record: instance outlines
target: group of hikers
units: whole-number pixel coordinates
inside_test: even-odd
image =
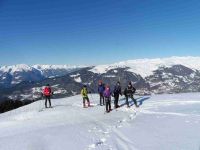
[[[130,107],[129,103],[129,99],[130,97],[133,101],[136,107],[140,107],[139,106],[137,103],[136,99],[134,99],[134,96],[133,96],[136,91],[136,90],[132,84],[130,81],[122,94],[122,90],[120,82],[117,82],[112,91],[110,87],[108,84],[106,85],[101,81],[99,81],[98,87],[98,91],[100,99],[100,103],[99,101],[100,106],[104,106],[106,107],[106,111],[108,114],[111,110],[112,112],[111,105],[111,97],[114,97],[114,108],[116,109],[120,107],[118,103],[119,102],[119,98],[120,94],[122,96],[124,93],[126,100],[126,104],[128,108]],[[43,90],[43,95],[45,98],[45,108],[49,108],[47,106],[47,102],[49,102],[49,106],[51,109],[51,96],[53,93],[49,84],[47,84],[45,88]],[[83,107],[86,108],[91,106],[90,103],[89,97],[88,95],[89,93],[86,85],[85,84],[81,90],[81,94],[83,99]],[[86,107],[86,103],[87,101],[87,105]]]
[[[118,103],[119,102],[119,98],[120,94],[122,97],[122,91],[121,87],[120,82],[117,82],[115,86],[113,92],[111,89],[109,85],[104,86],[106,85],[101,81],[99,81],[98,90],[98,91],[100,98],[100,103],[99,101],[100,106],[106,106],[106,112],[110,112],[112,110],[111,107],[111,98],[113,95],[114,99],[114,108],[116,109],[120,107]],[[136,90],[133,86],[131,82],[129,82],[128,86],[125,88],[124,93],[124,94],[126,98],[126,104],[128,108],[130,107],[129,103],[129,99],[130,97],[133,101],[136,107],[139,107],[136,100],[133,96],[136,91]],[[83,107],[86,108],[86,100],[88,104],[88,107],[90,107],[90,100],[89,100],[87,87],[88,86],[84,85],[82,91],[81,89],[81,94],[83,98]]]

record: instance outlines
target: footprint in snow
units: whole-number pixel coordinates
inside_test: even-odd
[[[122,122],[126,122],[128,120],[124,119],[123,118]]]
[[[95,149],[97,147],[102,145],[106,145],[105,142],[107,141],[106,138],[103,138],[99,140],[94,144],[92,144],[88,146],[89,150],[91,149]]]
[[[122,128],[124,126],[120,125],[118,125],[114,128]]]
[[[94,130],[98,128],[97,127],[93,127]]]
[[[95,149],[96,147],[96,145],[95,144],[91,144],[90,146],[89,144],[89,148],[88,146],[89,150],[91,149]]]
[[[104,132],[100,129],[97,131],[100,133]]]
[[[132,114],[128,117],[132,120],[136,118],[136,115]]]
[[[105,131],[102,133],[106,134],[109,134],[109,131]]]
[[[118,123],[122,123],[121,119],[120,121],[119,119]]]

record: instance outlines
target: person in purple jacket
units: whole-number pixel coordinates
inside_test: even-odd
[[[111,97],[112,93],[109,85],[107,85],[105,90],[103,94],[104,98],[105,98],[106,106],[106,111],[108,114],[111,110]]]

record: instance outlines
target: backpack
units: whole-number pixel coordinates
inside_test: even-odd
[[[51,94],[51,88],[49,87],[45,87],[44,91],[43,92],[44,95],[46,96],[50,96]]]
[[[83,88],[81,91],[82,96],[84,97],[88,97],[88,92],[86,88]]]
[[[104,85],[99,85],[98,87],[98,91],[99,93],[103,93],[105,90],[105,89]]]
[[[115,86],[114,90],[114,94],[120,94],[121,92],[121,87],[119,86]]]
[[[104,97],[108,98],[112,95],[111,94],[110,88],[109,90],[105,90],[104,93]]]

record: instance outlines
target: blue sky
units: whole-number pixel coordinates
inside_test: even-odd
[[[103,64],[116,62],[124,60],[142,58],[151,58],[175,56],[200,56],[200,0],[107,0],[19,0],[0,0],[0,65],[7,65],[23,63],[28,64]]]

